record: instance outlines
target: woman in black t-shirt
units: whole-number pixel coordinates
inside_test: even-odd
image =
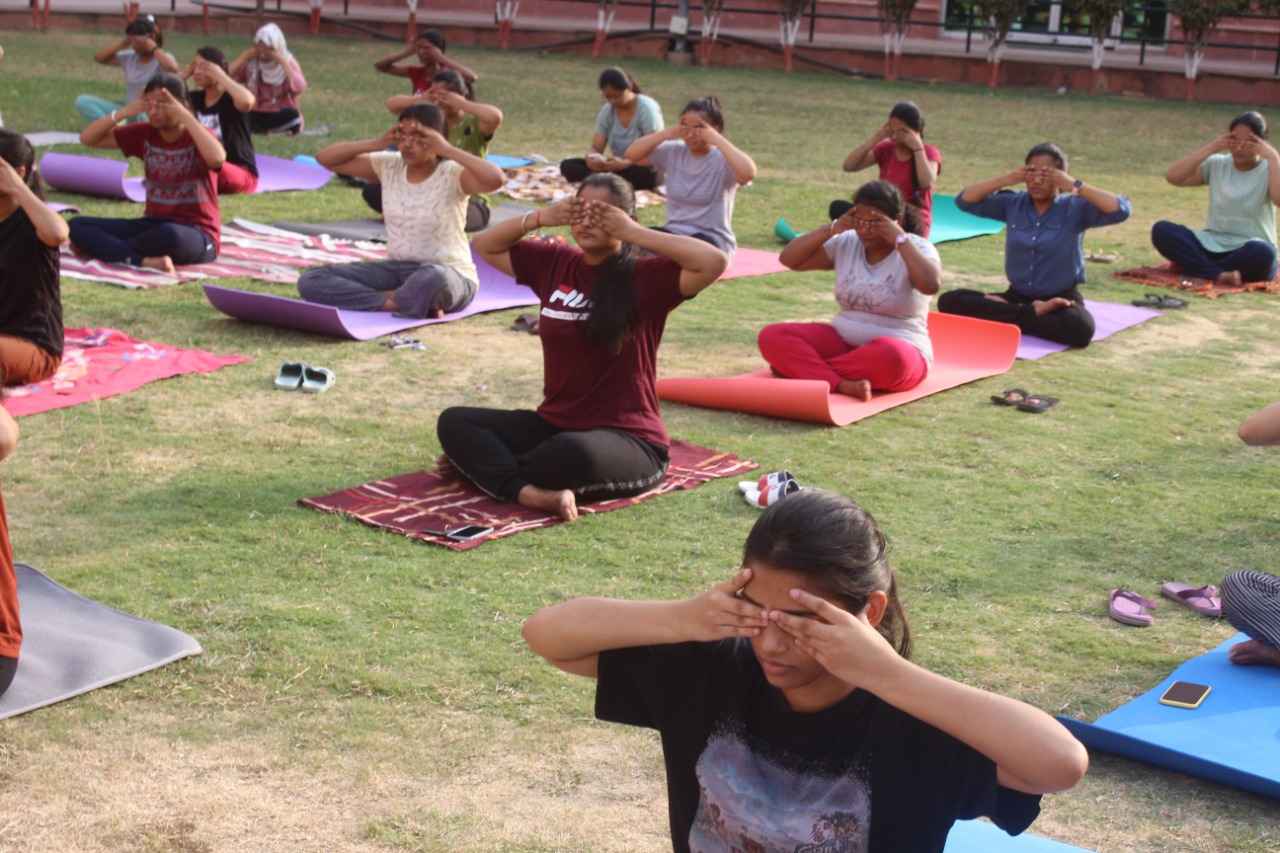
[[[250,194],[256,190],[258,183],[258,170],[255,150],[251,138],[247,115],[254,107],[257,99],[249,89],[232,79],[227,72],[228,64],[224,54],[218,47],[202,47],[180,75],[184,80],[193,80],[200,88],[188,92],[190,108],[202,125],[210,129],[222,143],[226,153],[226,159],[217,175],[217,195]]]
[[[3,384],[30,384],[53,376],[60,363],[64,343],[60,294],[59,246],[68,240],[68,226],[64,219],[45,204],[43,182],[35,165],[34,149],[23,135],[0,128],[0,375]]]
[[[813,489],[787,496],[763,512],[747,539],[741,572],[691,600],[640,602],[583,597],[536,612],[523,626],[524,637],[534,651],[567,672],[597,679],[596,717],[659,730],[662,736],[674,850],[726,853],[732,849],[796,850],[818,841],[840,839],[832,849],[941,852],[953,822],[985,815],[1008,832],[1019,833],[1036,818],[1041,794],[1071,788],[1088,767],[1085,748],[1050,715],[1021,702],[949,680],[909,662],[910,635],[886,554],[886,542],[871,515],[847,498]]]

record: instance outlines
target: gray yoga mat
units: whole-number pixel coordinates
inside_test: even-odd
[[[135,617],[89,600],[65,588],[28,564],[18,563],[14,565],[17,574],[20,612],[24,637],[14,681],[0,700],[0,719],[19,715],[132,677],[203,651],[195,639],[175,629],[152,621]]]
[[[377,219],[363,219],[323,223],[305,223],[289,221],[278,221],[274,223],[275,227],[312,236],[327,235],[339,239],[374,241],[386,242],[387,236],[384,223]],[[489,227],[509,219],[518,218],[538,208],[510,203],[504,203],[492,209]]]

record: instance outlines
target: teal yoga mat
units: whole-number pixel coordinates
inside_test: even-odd
[[[1000,233],[1005,227],[1003,222],[976,216],[959,210],[955,202],[955,196],[934,194],[932,202],[932,223],[929,238],[930,242],[936,245],[941,243]]]
[[[1058,717],[1085,746],[1280,799],[1280,668],[1232,665],[1226,656],[1230,647],[1249,638],[1239,633],[1216,648],[1179,666],[1172,674],[1153,689],[1090,724],[1070,717]],[[1211,691],[1199,708],[1192,710],[1160,704],[1159,699],[1171,683],[1178,680],[1211,686]]]

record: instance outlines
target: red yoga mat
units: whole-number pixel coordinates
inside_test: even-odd
[[[776,377],[768,368],[734,377],[666,378],[658,380],[658,396],[664,400],[778,418],[842,426],[940,391],[1006,372],[1014,363],[1021,334],[1016,326],[933,312],[928,317],[929,331],[934,350],[934,363],[926,380],[910,391],[876,393],[869,403],[831,392],[826,382],[819,380],[795,380]]]

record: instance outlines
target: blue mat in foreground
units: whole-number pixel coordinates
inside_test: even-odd
[[[943,853],[1073,853],[1082,853],[1083,849],[1059,842],[1023,833],[1017,836],[1011,836],[992,824],[977,820],[956,822],[948,837]]]
[[[1215,649],[1178,667],[1170,676],[1153,689],[1090,724],[1069,717],[1058,717],[1085,746],[1280,799],[1280,668],[1237,666],[1228,661],[1227,650],[1248,637],[1240,633]],[[1160,704],[1159,699],[1171,683],[1178,680],[1208,685],[1212,690],[1198,709],[1191,710]]]

